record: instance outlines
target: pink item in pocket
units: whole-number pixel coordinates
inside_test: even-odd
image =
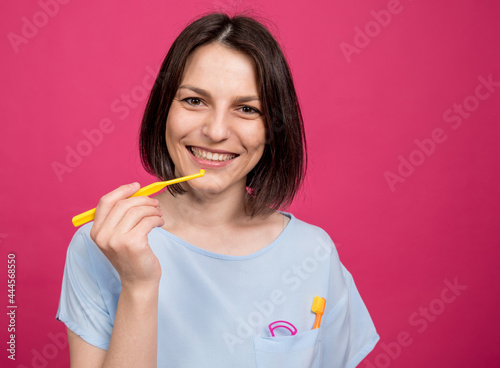
[[[297,331],[296,327],[292,324],[286,321],[276,321],[270,324],[269,325],[269,329],[273,337],[275,336],[274,331],[277,328],[284,328],[290,331],[291,335],[292,336],[296,334],[298,332]]]

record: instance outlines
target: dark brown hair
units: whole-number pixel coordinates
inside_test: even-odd
[[[151,91],[142,121],[139,140],[141,160],[146,171],[162,180],[174,179],[175,166],[168,152],[165,137],[167,116],[173,99],[180,84],[188,56],[199,46],[217,42],[229,48],[249,55],[255,61],[263,116],[266,126],[266,143],[263,156],[247,177],[246,209],[250,215],[265,214],[289,205],[299,189],[305,175],[307,158],[306,153],[306,144],[302,116],[289,67],[278,43],[265,26],[254,18],[243,15],[228,16],[222,13],[211,13],[196,20],[187,26],[174,41],[163,62],[159,74]],[[186,192],[178,185],[167,187],[173,195]]]

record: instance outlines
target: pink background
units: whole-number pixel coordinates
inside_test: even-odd
[[[19,2],[2,0],[0,12],[2,82],[1,97],[2,133],[0,137],[2,164],[0,244],[1,304],[7,305],[7,255],[15,252],[17,264],[16,362],[8,361],[6,349],[8,320],[3,312],[0,320],[1,342],[0,365],[11,367],[68,367],[69,354],[63,337],[64,325],[55,320],[66,250],[75,228],[71,224],[72,216],[95,206],[100,196],[122,184],[138,180],[143,186],[153,181],[140,167],[136,137],[146,97],[152,82],[150,71],[157,70],[174,38],[189,21],[206,10],[252,9],[275,22],[279,39],[291,64],[304,115],[311,162],[303,192],[290,209],[298,218],[325,228],[337,245],[342,261],[352,273],[377,327],[382,340],[360,367],[498,367],[500,363],[498,328],[499,191],[500,85],[500,6],[497,1],[374,0],[370,1],[259,1],[242,0],[125,2],[121,1],[67,1],[44,0]],[[481,77],[495,82],[488,87],[479,87]],[[68,157],[68,150],[76,150],[80,157]],[[463,285],[450,291],[449,284]]]

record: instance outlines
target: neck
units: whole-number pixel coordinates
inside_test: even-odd
[[[234,187],[227,190],[222,193],[211,193],[196,191],[192,189],[189,185],[183,186],[188,192],[174,197],[170,192],[165,191],[156,197],[160,202],[160,205],[164,213],[165,227],[174,226],[181,223],[185,226],[190,226],[208,228],[231,226],[244,222],[249,217],[245,212],[245,199],[246,191],[245,187]]]

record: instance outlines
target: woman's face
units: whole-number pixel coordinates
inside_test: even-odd
[[[266,139],[265,129],[255,67],[253,60],[245,54],[232,50],[217,43],[213,43],[196,48],[187,60],[182,80],[170,108],[166,124],[166,140],[169,153],[176,167],[176,176],[183,176],[197,173],[201,168],[205,168],[206,172],[203,178],[187,182],[192,188],[213,193],[218,193],[233,188],[244,190],[247,175],[258,162],[263,153]]]

